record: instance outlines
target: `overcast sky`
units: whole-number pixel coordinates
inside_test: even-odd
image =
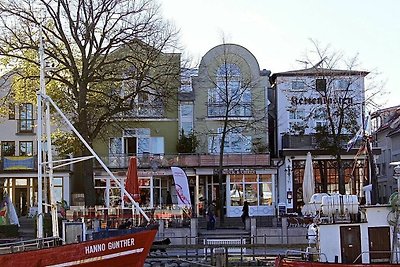
[[[283,0],[160,0],[164,16],[175,24],[180,31],[180,38],[184,54],[190,55],[194,63],[198,63],[203,55],[214,46],[221,44],[224,36],[227,42],[239,44],[250,50],[258,61],[261,69],[270,69],[272,73],[303,68],[304,64],[297,61],[303,59],[306,51],[312,49],[310,38],[316,40],[323,46],[330,45],[334,50],[342,52],[348,58],[358,54],[360,65],[358,69],[381,73],[375,81],[385,81],[385,90],[390,93],[380,102],[385,102],[384,107],[396,105],[400,105],[400,1],[396,0]]]

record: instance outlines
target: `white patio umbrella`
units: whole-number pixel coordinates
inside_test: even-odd
[[[303,196],[304,206],[303,213],[307,213],[310,212],[309,207],[309,203],[315,191],[315,181],[313,168],[312,157],[310,152],[308,152],[307,155],[305,165],[303,181],[302,187],[303,185]]]

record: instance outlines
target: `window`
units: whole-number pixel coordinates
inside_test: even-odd
[[[20,141],[19,144],[19,155],[22,156],[32,156],[33,154],[33,142],[31,141]]]
[[[134,107],[130,111],[124,112],[123,116],[130,117],[149,117],[154,118],[154,117],[158,118],[164,116],[164,104],[160,95],[158,95],[156,90],[150,89],[146,90],[144,89],[138,93],[134,100]]]
[[[297,109],[293,110],[289,110],[289,119],[292,120],[303,120],[305,117],[305,110],[301,109]]]
[[[260,201],[260,205],[272,205],[273,199],[273,194],[272,187],[273,189],[272,180],[272,175],[268,174],[263,174],[262,176],[261,174],[259,178],[260,182],[259,189]]]
[[[224,153],[250,153],[252,145],[252,140],[251,136],[246,136],[242,133],[240,129],[238,129],[234,132],[230,132],[226,134],[224,148]],[[218,134],[209,137],[208,143],[209,153],[215,154],[219,152],[222,134],[222,128],[218,128]]]
[[[151,133],[149,128],[137,128],[135,129],[125,129],[123,132],[123,137],[118,137],[110,138],[109,151],[110,155],[127,154],[141,154],[145,153],[164,154],[164,137],[151,137],[150,135]]]
[[[33,132],[34,123],[33,118],[33,105],[30,103],[25,103],[20,105],[19,114],[19,123],[18,132]]]
[[[315,125],[315,128],[318,128],[323,127],[327,125],[326,113],[325,109],[321,108],[319,108],[314,111],[314,117],[313,117]]]
[[[321,121],[315,121],[315,128],[321,128],[326,126],[327,125],[327,121],[325,120]]]
[[[60,203],[64,200],[63,195],[63,178],[61,177],[54,177],[53,180],[54,190],[54,194],[56,202],[60,202]]]
[[[220,117],[225,115],[227,110],[229,110],[228,116],[239,117],[248,117],[252,116],[251,101],[252,103],[252,95],[249,88],[242,88],[240,68],[235,64],[223,64],[217,69],[216,76],[216,87],[208,90],[208,116],[213,117]]]
[[[319,91],[326,91],[326,79],[316,79],[316,90]]]
[[[143,91],[137,95],[136,102],[137,107],[136,108],[137,116],[142,117],[159,117],[163,116],[163,104],[161,98],[156,93],[152,94],[151,92]]]
[[[296,81],[292,81],[292,90],[297,90],[301,91],[305,89],[305,83],[304,81],[294,80]]]
[[[15,142],[13,141],[2,141],[1,144],[1,148],[2,156],[15,156]]]
[[[164,154],[164,137],[151,137],[151,143],[150,152],[154,154]]]
[[[239,77],[241,74],[240,68],[235,64],[231,63],[227,63],[219,66],[219,67],[217,70],[217,76],[232,77],[237,76],[235,77]]]
[[[273,187],[271,174],[238,174],[234,175],[230,175],[230,189],[229,193],[230,201],[229,206],[242,206],[244,201],[244,200],[248,201],[250,206],[269,206],[273,204],[273,193],[272,189]]]
[[[186,135],[192,132],[193,130],[193,105],[191,104],[184,104],[180,105],[180,127],[181,131],[180,132],[181,134],[182,128]]]
[[[118,137],[114,137],[116,138],[110,138],[109,149],[109,153],[112,154],[122,154],[122,138]]]
[[[183,92],[191,92],[192,90],[192,77],[197,75],[198,71],[197,69],[183,69],[181,73],[181,82],[180,91]]]
[[[335,88],[341,90],[348,90],[350,86],[351,83],[350,80],[344,79],[337,79],[339,80],[335,80]]]

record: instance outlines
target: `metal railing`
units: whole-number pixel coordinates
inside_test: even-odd
[[[57,237],[48,237],[46,238],[36,239],[11,242],[11,243],[0,244],[0,254],[12,253],[17,252],[32,250],[57,246],[61,243],[61,239]]]
[[[222,249],[223,253],[229,256],[229,261],[241,263],[259,261],[273,261],[277,255],[284,255],[288,249],[298,249],[297,251],[305,249],[307,245],[301,244],[294,245],[282,244],[273,245],[268,243],[266,239],[273,238],[277,238],[280,236],[264,236],[235,235],[229,236],[225,235],[217,240],[222,242],[214,242],[216,239],[215,237],[192,237],[188,236],[182,237],[167,237],[171,240],[171,244],[166,245],[153,245],[147,261],[162,260],[176,260],[176,259],[189,261],[195,265],[200,263],[205,264],[212,263],[217,253]],[[260,239],[264,239],[264,242],[256,242]],[[241,239],[243,242],[236,242]],[[299,236],[291,236],[295,238]],[[213,242],[207,242],[212,240]]]
[[[129,159],[132,155],[138,158],[138,168],[151,168],[155,170],[158,168],[175,166],[192,167],[217,167],[219,164],[219,155],[207,154],[158,154],[144,153],[135,155],[125,154],[111,154],[101,157],[105,164],[111,168],[122,169],[128,167]],[[223,164],[226,167],[249,166],[269,166],[271,165],[269,153],[261,153],[257,154],[225,154]]]

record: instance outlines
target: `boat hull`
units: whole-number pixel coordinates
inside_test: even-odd
[[[275,267],[342,267],[346,266],[351,267],[372,267],[393,266],[400,266],[397,264],[388,264],[390,263],[382,264],[383,263],[377,264],[372,264],[374,263],[369,264],[353,263],[355,264],[344,263],[340,263],[318,262],[306,261],[289,259],[282,257],[277,257],[275,261]]]
[[[113,266],[113,267],[124,266],[142,267],[149,253],[153,241],[157,232],[157,229],[152,228],[140,230],[136,232],[124,234],[119,236],[65,245],[49,248],[45,248],[36,250],[20,252],[9,254],[0,255],[0,266],[4,267],[29,266],[94,266],[98,267]]]

